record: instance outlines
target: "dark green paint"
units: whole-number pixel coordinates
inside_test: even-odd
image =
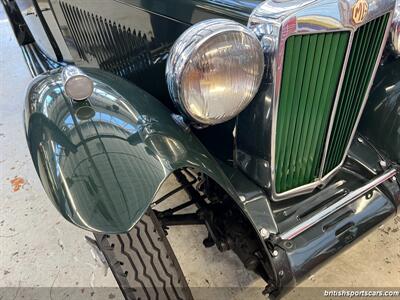
[[[65,218],[76,225],[91,231],[115,233],[128,231],[146,210],[163,182],[174,170],[184,167],[193,167],[210,176],[219,184],[238,202],[238,198],[231,184],[218,164],[194,135],[178,126],[172,118],[169,110],[153,97],[125,80],[100,70],[86,69],[85,71],[95,82],[95,93],[86,101],[77,103],[66,97],[63,92],[59,70],[37,77],[29,87],[26,100],[25,113],[25,124],[28,143],[33,161],[46,192],[56,207]]]
[[[385,32],[389,15],[385,15],[372,21],[358,29],[354,36],[352,47],[349,59],[349,64],[347,68],[339,100],[327,156],[324,174],[328,173],[340,164],[346,150],[348,144],[366,93],[376,62]]]
[[[224,163],[220,163],[224,172],[234,187],[237,194],[240,199],[240,207],[249,218],[250,221],[257,230],[258,232],[263,228],[267,229],[271,233],[278,234],[278,229],[274,217],[269,199],[263,189],[256,185],[253,181],[249,179],[238,169]]]
[[[120,29],[112,31],[116,36],[115,43],[106,42],[96,30],[80,30],[80,35],[87,34],[89,38],[81,38],[83,52],[88,57],[87,61],[78,56],[74,48],[74,42],[79,44],[70,33],[71,29],[66,23],[59,6],[60,0],[50,0],[52,5],[59,20],[61,27],[70,30],[63,30],[76,64],[97,66],[127,79],[146,91],[162,102],[174,112],[174,108],[169,97],[165,81],[165,62],[169,48],[181,33],[195,23],[205,19],[220,17],[236,20],[244,24],[248,21],[249,14],[262,0],[254,0],[233,1],[227,0],[128,0],[110,1],[102,0],[102,5],[92,5],[91,1],[77,0],[65,0],[64,2],[76,8],[89,14],[116,25]],[[270,114],[270,109],[263,98],[264,90],[260,92],[251,104],[248,110],[240,115],[237,130],[239,156],[244,153],[248,155],[241,164],[246,165],[245,172],[261,186],[268,187],[270,173],[269,166],[271,159],[269,151],[271,132],[265,117]],[[310,112],[300,104],[298,108],[298,120],[302,127],[301,131],[307,132],[308,137],[304,138],[294,134],[293,148],[282,155],[290,156],[289,165],[293,172],[291,177],[287,181],[287,186],[297,186],[302,184],[307,176],[311,174],[311,179],[315,174],[311,171],[316,170],[314,164],[318,164],[318,159],[313,159],[313,164],[309,164],[309,170],[303,167],[307,162],[302,162],[300,167],[292,166],[306,156],[307,152],[312,152],[312,142],[313,133],[309,127],[314,118],[305,118]],[[232,122],[193,132],[213,155],[225,161],[231,161],[234,151],[232,133],[233,127]],[[310,97],[316,92],[316,86],[312,84],[314,78],[310,78],[310,83],[304,80],[301,98]],[[107,60],[95,61],[99,55],[103,55]],[[311,35],[308,48],[312,49],[311,44],[315,38]],[[129,48],[123,46],[128,42],[135,47]],[[312,69],[313,77],[319,73]],[[136,36],[131,42],[131,37],[135,32]],[[257,143],[253,141],[267,141],[264,143]],[[75,22],[79,25],[80,21],[75,18]],[[125,34],[128,29],[132,34]],[[318,158],[321,153],[314,153]],[[322,143],[316,140],[317,146]],[[306,64],[307,69],[313,67]],[[76,28],[86,28],[82,25]],[[305,69],[306,74],[310,71]],[[142,30],[147,27],[147,31]]]
[[[247,25],[249,16],[256,6],[264,0],[242,0],[238,1],[234,0],[144,0],[122,0],[124,3],[131,4],[152,12],[175,19],[188,24],[193,24],[206,19],[217,18],[226,18],[234,20]]]
[[[330,120],[329,116],[334,101],[349,38],[349,32],[330,33],[307,35],[301,35],[289,37],[286,43],[281,89],[281,93],[279,101],[276,143],[276,191],[280,193],[311,182],[317,177],[328,125]]]
[[[165,78],[165,65],[168,51],[178,37],[193,24],[206,19],[217,18],[233,19],[243,24],[247,24],[249,15],[262,0],[245,0],[241,1],[219,0],[126,0],[114,1],[104,0],[98,1],[99,5],[93,5],[91,1],[79,0],[51,0],[53,8],[62,28],[68,29],[63,31],[65,40],[69,41],[68,45],[75,62],[79,66],[87,66],[96,67],[113,73],[130,81],[156,98],[173,111],[177,112],[169,96]],[[232,133],[234,125],[234,121],[211,127],[204,130],[194,130],[195,134],[213,155],[225,161],[233,159],[233,140]],[[82,30],[90,24],[90,30]]]
[[[293,245],[290,249],[285,248],[290,264],[291,273],[295,278],[296,284],[298,284],[307,278],[319,268],[323,266],[337,255],[357,242],[364,236],[373,230],[378,228],[384,221],[394,216],[396,209],[391,200],[385,194],[378,190],[373,190],[370,194],[370,198],[362,197],[355,200],[352,205],[347,206],[338,211],[335,216],[314,226],[299,236],[292,240]],[[349,213],[349,211],[356,211],[356,213]]]
[[[375,79],[375,83],[372,89],[363,114],[359,127],[359,131],[380,151],[390,160],[400,163],[400,58],[389,57],[379,68]]]
[[[238,118],[236,161],[252,180],[248,179],[240,170],[224,163],[217,164],[208,151],[221,152],[228,162],[232,143],[232,123],[196,132],[208,150],[190,133],[184,131],[171,120],[170,112],[151,96],[117,77],[98,71],[85,70],[96,80],[97,88],[93,97],[80,105],[63,96],[58,71],[37,78],[29,88],[25,117],[28,141],[34,163],[47,192],[58,209],[68,220],[86,229],[108,232],[122,232],[128,230],[149,204],[157,189],[174,168],[192,166],[214,178],[237,202],[256,229],[267,228],[272,233],[286,230],[282,221],[292,217],[283,213],[297,208],[301,211],[317,198],[322,201],[329,199],[329,187],[343,181],[338,187],[354,190],[374,174],[382,172],[376,148],[381,150],[392,159],[399,156],[399,96],[400,68],[399,61],[391,60],[378,74],[361,129],[365,135],[376,147],[354,141],[345,166],[324,189],[317,189],[312,194],[277,203],[271,202],[265,191],[254,184],[269,188],[271,136],[268,117],[271,113],[270,100],[265,91],[274,87],[264,81],[256,98]],[[333,256],[356,241],[370,230],[395,213],[395,205],[400,206],[399,187],[397,183],[388,181],[378,190],[374,190],[369,198],[361,197],[335,214],[306,231],[292,241],[291,248],[277,240],[278,257],[270,260],[274,273],[285,270],[279,282],[283,286],[292,286]],[[159,100],[169,103],[169,98],[163,94],[163,67],[164,51],[157,52],[159,41],[168,48],[183,27],[202,18],[217,16],[242,19],[248,12],[237,9],[260,1],[197,0],[153,1],[120,0],[112,2],[113,10],[97,5],[103,13],[113,11],[116,23],[129,20],[132,31],[150,24],[153,30],[155,43],[146,43],[130,52],[129,70],[135,69],[129,80],[140,83],[149,92],[160,95]],[[316,51],[317,37],[311,36],[304,39],[308,47],[308,53],[301,53],[297,72],[320,74],[313,70],[317,64],[303,65],[304,55],[315,56],[319,53],[322,61],[322,48]],[[311,142],[294,133],[290,123],[287,131],[294,136],[289,162],[295,162],[304,155],[306,144],[311,146]],[[308,76],[301,85],[301,100],[312,93],[324,95],[330,93],[330,88],[320,87]],[[116,56],[112,48],[103,48],[91,40],[86,46],[110,53],[110,63],[116,63],[117,75],[122,76],[119,70],[126,71],[122,62],[128,55]],[[301,102],[292,110],[297,111],[296,123],[309,132],[310,120],[304,117],[309,112],[305,103]],[[141,11],[140,18],[118,18],[117,7],[127,9],[122,2],[137,3],[138,9],[131,4],[129,13]],[[152,60],[156,66],[145,70],[142,55]],[[297,184],[299,168],[297,168],[289,184]],[[178,26],[163,26],[174,21]],[[78,1],[69,0],[68,2],[91,3],[82,0]],[[167,11],[166,16],[159,15],[163,9]],[[113,47],[121,46],[120,39]],[[327,63],[320,70],[329,68]],[[209,12],[203,7],[212,7]],[[325,76],[334,71],[325,71]],[[342,231],[350,223],[349,229]]]

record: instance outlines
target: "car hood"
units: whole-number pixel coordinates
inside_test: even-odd
[[[154,13],[169,17],[187,24],[193,24],[206,19],[215,18],[225,18],[232,19],[244,24],[247,24],[249,16],[256,6],[264,1],[261,0],[182,0],[131,0],[123,0],[122,2],[140,7],[141,8]]]

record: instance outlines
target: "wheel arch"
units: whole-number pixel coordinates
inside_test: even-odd
[[[242,203],[241,197],[220,165],[190,130],[178,124],[167,109],[156,99],[136,86],[112,74],[96,69],[85,69],[86,74],[92,78],[95,84],[94,94],[86,101],[76,103],[64,94],[61,77],[61,68],[41,75],[34,79],[27,91],[24,116],[26,135],[32,159],[43,186],[49,197],[58,210],[67,220],[80,227],[94,232],[113,233],[128,232],[146,211],[158,191],[169,175],[175,170],[187,167],[194,168],[207,175],[220,185],[238,204]]]

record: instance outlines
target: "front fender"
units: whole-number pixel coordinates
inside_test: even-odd
[[[28,88],[24,117],[27,141],[34,164],[44,188],[54,205],[67,220],[80,227],[95,232],[119,233],[129,231],[146,211],[163,182],[174,170],[185,167],[194,167],[212,178],[219,184],[238,202],[237,196],[233,187],[218,164],[194,135],[177,124],[171,116],[171,112],[157,100],[139,88],[116,76],[96,69],[85,69],[86,74],[92,78],[95,86],[93,95],[85,102],[74,102],[64,94],[61,78],[61,70],[57,69],[37,77]]]

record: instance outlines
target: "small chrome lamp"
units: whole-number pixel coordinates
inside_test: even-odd
[[[63,69],[62,74],[62,78],[65,94],[74,100],[79,101],[85,100],[92,95],[94,87],[93,81],[85,74],[78,68],[74,66],[68,66]]]

